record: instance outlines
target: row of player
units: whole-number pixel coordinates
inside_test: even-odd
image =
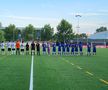
[[[35,54],[35,50],[37,51],[37,55],[40,55],[40,49],[42,46],[42,50],[43,54],[47,54],[50,55],[51,51],[51,46],[52,48],[52,55],[56,55],[58,51],[59,56],[60,55],[79,55],[77,54],[83,55],[83,45],[80,41],[77,45],[77,43],[58,43],[58,46],[54,41],[53,43],[45,42],[43,42],[40,46],[40,43],[39,42],[35,43],[33,40],[29,45],[28,41],[25,45],[23,41],[20,43],[20,41],[12,42],[10,42],[10,41],[6,43],[2,41],[0,44],[1,50],[1,54],[4,55],[6,50],[5,49],[7,46],[7,50],[8,52],[7,53],[11,55],[12,54],[16,54],[16,55],[21,53],[22,54],[24,55],[24,51],[26,51],[26,55],[30,54],[29,53],[29,49],[31,52],[31,54]],[[92,55],[90,54],[96,55],[96,45],[94,44],[91,45],[91,43],[87,43],[87,55]],[[59,48],[56,48],[57,47]]]

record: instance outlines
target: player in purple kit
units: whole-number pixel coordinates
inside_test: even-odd
[[[50,43],[48,41],[47,46],[47,50],[49,56],[50,54]]]
[[[46,50],[47,46],[45,42],[42,43],[42,47],[43,55],[47,54],[46,53]]]

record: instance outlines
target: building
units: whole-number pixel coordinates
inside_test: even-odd
[[[108,31],[104,31],[106,32],[101,32],[93,34],[88,37],[90,39],[102,39],[100,40],[104,39],[108,39]]]

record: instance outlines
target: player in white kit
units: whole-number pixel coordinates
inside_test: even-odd
[[[5,44],[2,40],[1,47],[1,54],[4,55],[5,55]]]
[[[24,55],[24,42],[22,40],[21,47],[21,54]]]
[[[11,55],[11,42],[10,41],[7,43],[8,55]]]
[[[16,43],[13,41],[11,44],[12,54],[14,54],[14,56],[16,52],[15,49]]]

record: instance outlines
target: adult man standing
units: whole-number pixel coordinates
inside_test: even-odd
[[[35,56],[35,45],[34,40],[31,44],[31,55],[33,55],[34,54]]]
[[[37,51],[37,55],[40,56],[40,45],[38,41],[36,45]]]
[[[26,55],[29,55],[29,45],[27,41],[26,48]]]
[[[19,39],[16,43],[16,55],[19,54],[20,56],[20,43]]]

